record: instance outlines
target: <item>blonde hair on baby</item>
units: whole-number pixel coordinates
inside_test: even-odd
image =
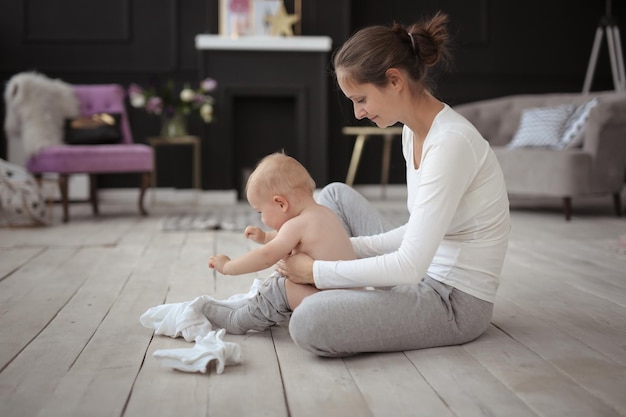
[[[280,152],[276,152],[265,157],[260,161],[248,179],[246,186],[246,192],[252,188],[258,192],[269,193],[273,195],[286,195],[295,190],[303,191],[313,193],[316,186],[315,182],[305,167],[294,158]]]

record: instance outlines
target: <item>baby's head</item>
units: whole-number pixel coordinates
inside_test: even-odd
[[[246,193],[254,192],[270,198],[274,195],[281,195],[285,196],[294,192],[301,192],[313,194],[315,187],[314,181],[304,166],[295,159],[283,153],[277,152],[264,157],[259,163],[248,179],[246,187]]]
[[[246,187],[247,198],[251,206],[261,214],[261,219],[264,224],[276,230],[280,229],[283,223],[293,216],[295,212],[288,209],[293,206],[299,201],[303,201],[301,197],[312,198],[315,187],[315,183],[305,167],[293,158],[281,153],[274,153],[263,158],[249,177]]]

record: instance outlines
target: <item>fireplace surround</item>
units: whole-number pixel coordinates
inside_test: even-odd
[[[200,79],[209,76],[218,81],[218,88],[215,94],[215,122],[207,126],[203,147],[203,184],[210,189],[242,189],[246,175],[262,157],[269,153],[283,150],[300,161],[310,172],[319,187],[327,182],[328,173],[327,160],[327,88],[329,76],[328,57],[331,46],[331,39],[327,37],[300,36],[296,37],[241,37],[236,39],[215,35],[196,35],[196,45],[199,55]]]

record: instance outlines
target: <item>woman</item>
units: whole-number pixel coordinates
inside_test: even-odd
[[[277,271],[294,283],[315,285],[319,289],[342,289],[315,293],[305,298],[292,314],[289,329],[296,344],[321,356],[344,356],[362,352],[399,351],[465,343],[481,335],[489,325],[509,236],[509,207],[504,180],[498,163],[488,143],[469,122],[430,93],[430,70],[448,56],[447,16],[439,13],[431,19],[406,28],[396,23],[390,28],[378,26],[363,29],[351,37],[334,56],[335,73],[339,87],[353,104],[356,119],[368,118],[379,127],[389,127],[400,121],[403,125],[402,144],[406,165],[409,219],[407,224],[392,230],[366,200],[344,184],[330,184],[321,191],[319,202],[330,207],[340,216],[351,236],[358,259],[349,261],[316,261],[301,253],[277,264]],[[357,287],[374,287],[374,290],[348,290]]]

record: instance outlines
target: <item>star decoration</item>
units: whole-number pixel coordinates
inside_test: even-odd
[[[294,34],[292,28],[293,25],[299,20],[299,16],[295,15],[291,15],[287,14],[286,10],[282,2],[275,15],[268,16],[265,20],[271,25],[270,34],[273,36],[278,36],[282,35],[289,36],[293,36]]]

